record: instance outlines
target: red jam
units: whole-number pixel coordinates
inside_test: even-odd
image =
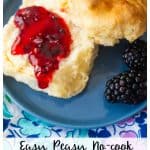
[[[14,43],[12,47],[11,53],[14,55],[22,55],[27,54],[28,56],[29,61],[34,68],[34,72],[38,82],[39,87],[43,89],[48,87],[49,84],[52,80],[53,75],[55,71],[59,68],[59,64],[61,60],[67,57],[70,53],[70,49],[72,41],[70,32],[65,22],[61,17],[56,14],[52,12],[48,11],[42,7],[32,6],[34,7],[29,7],[18,10],[15,16],[14,21],[14,22],[16,26],[20,30],[19,34]]]

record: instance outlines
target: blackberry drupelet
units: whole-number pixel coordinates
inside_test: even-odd
[[[128,66],[129,68],[137,70],[146,70],[147,66],[147,43],[144,41],[139,39],[130,44],[129,48],[126,49],[122,56],[125,62]]]
[[[135,104],[139,103],[144,100],[146,99],[147,95],[147,81],[146,72],[131,70],[126,72],[125,72],[118,75],[107,81],[106,85],[105,96],[107,100],[113,103],[120,103]]]

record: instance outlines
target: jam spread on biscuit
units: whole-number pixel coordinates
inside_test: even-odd
[[[18,10],[15,16],[14,21],[16,27],[19,28],[19,33],[14,42],[12,46],[12,50],[11,51],[12,55],[27,55],[30,63],[34,68],[34,72],[37,79],[39,88],[43,89],[48,87],[49,84],[52,80],[54,72],[59,68],[59,64],[61,60],[67,57],[70,53],[70,49],[72,41],[70,32],[68,27],[64,20],[61,17],[54,13],[46,10],[45,8],[36,6],[31,6],[33,7],[29,7]]]

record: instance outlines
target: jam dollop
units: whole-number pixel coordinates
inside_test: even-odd
[[[61,17],[54,13],[49,11],[42,7],[34,6],[30,7],[29,7],[21,9],[17,11],[14,18],[14,22],[16,27],[19,28],[19,34],[16,38],[12,46],[11,53],[13,55],[24,55],[26,54],[30,63],[34,68],[34,73],[38,82],[38,86],[42,89],[47,88],[49,84],[52,80],[54,72],[59,68],[59,64],[61,60],[67,57],[70,53],[70,49],[72,41],[70,32],[68,27],[64,20]]]

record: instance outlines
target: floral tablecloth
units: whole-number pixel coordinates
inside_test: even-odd
[[[4,94],[3,113],[3,127],[4,137],[10,137],[8,138],[18,137],[16,138],[27,137],[29,138],[34,137],[56,137],[54,138],[61,137],[139,137],[137,138],[143,137],[147,137],[147,114],[146,109],[142,111],[130,118],[115,124],[105,127],[93,129],[73,129],[56,126],[52,125],[54,124],[47,123],[43,121],[20,109],[8,96]]]

